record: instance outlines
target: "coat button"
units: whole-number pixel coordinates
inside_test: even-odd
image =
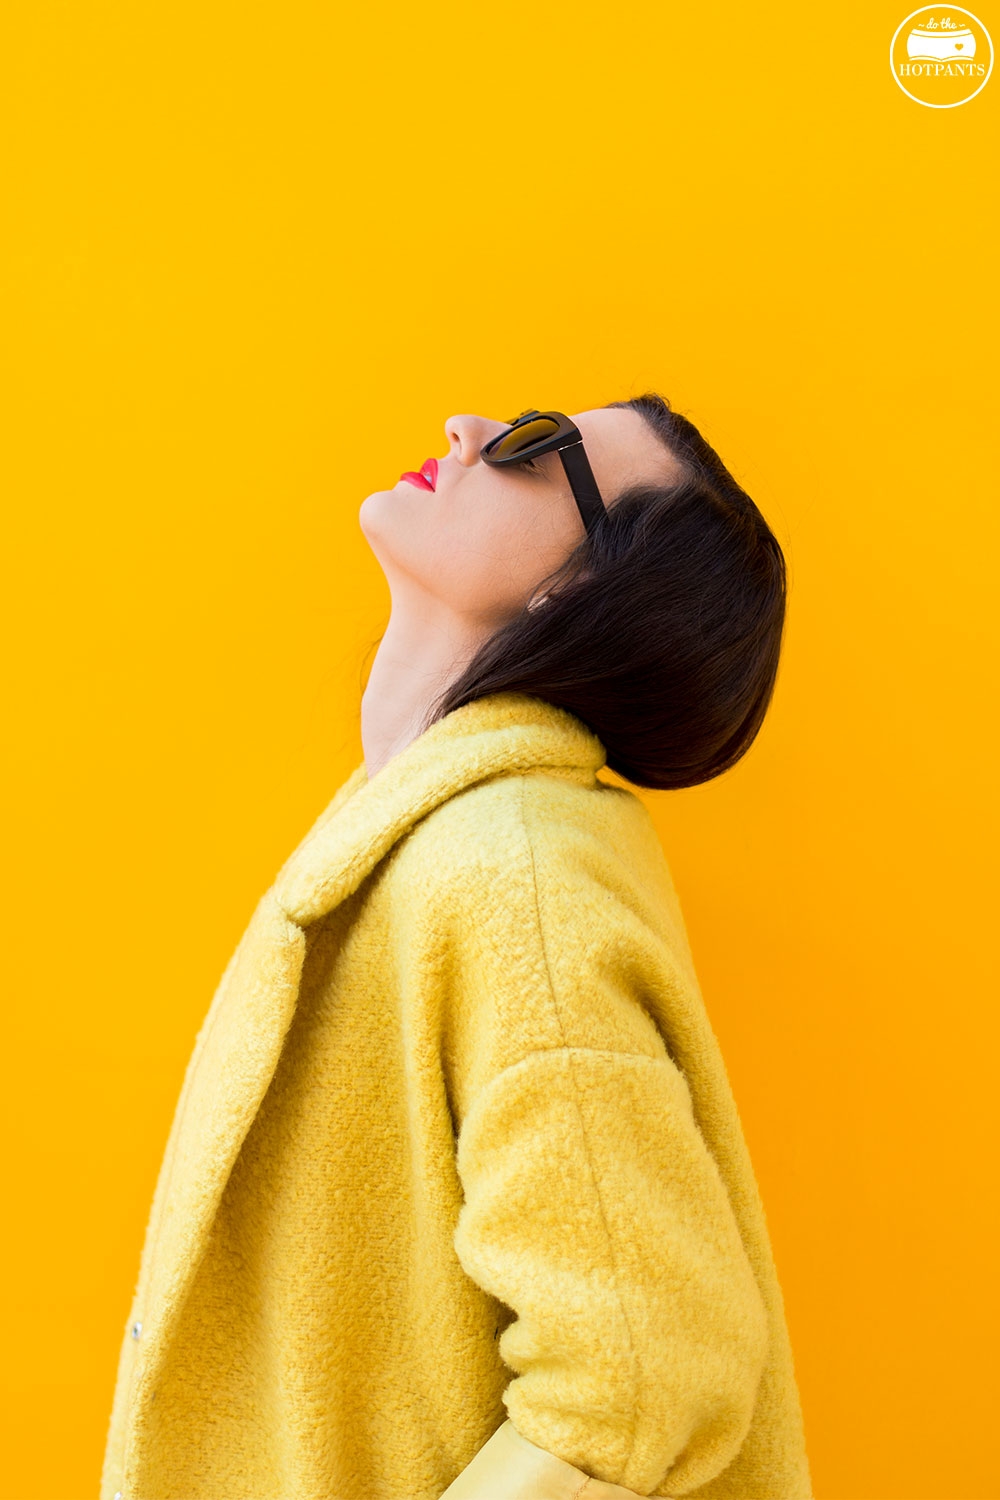
[[[142,1330],[142,1323],[138,1321],[131,1326],[131,1335],[134,1340],[138,1340],[140,1338]]]

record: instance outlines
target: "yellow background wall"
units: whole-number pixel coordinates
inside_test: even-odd
[[[996,746],[996,240],[987,223],[1000,77],[963,108],[920,108],[893,84],[886,58],[905,3],[751,7],[726,3],[329,5],[147,7],[39,2],[8,18],[2,53],[4,370],[2,395],[6,641],[4,1148],[2,1494],[20,1500],[73,1500],[95,1494],[117,1357],[155,1177],[192,1038],[256,899],[359,757],[359,679],[389,596],[356,522],[361,499],[447,447],[442,422],[461,410],[502,418],[530,404],[577,411],[654,386],[699,424],[764,510],[787,552],[791,581],[787,644],[772,713],[747,761],[707,787],[649,796],[682,896],[707,1002],[725,1054],[766,1203],[792,1331],[818,1500],[976,1500],[998,1494],[995,1450]],[[1000,10],[981,15],[1000,41]]]

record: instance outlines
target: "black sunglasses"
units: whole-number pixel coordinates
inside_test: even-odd
[[[561,412],[530,410],[521,413],[511,424],[508,431],[499,435],[482,447],[479,454],[485,463],[498,467],[517,464],[554,450],[558,453],[588,534],[592,532],[606,509],[583,445],[582,435],[571,419]]]

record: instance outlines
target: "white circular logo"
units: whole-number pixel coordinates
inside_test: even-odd
[[[935,108],[951,108],[970,101],[986,84],[992,71],[994,54],[991,37],[982,22],[970,12],[954,6],[912,12],[897,28],[890,45],[890,68],[894,79],[905,94],[916,102]]]

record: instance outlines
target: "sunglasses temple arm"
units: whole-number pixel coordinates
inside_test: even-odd
[[[587,531],[590,533],[606,509],[583,445],[581,441],[562,447],[558,451]]]

